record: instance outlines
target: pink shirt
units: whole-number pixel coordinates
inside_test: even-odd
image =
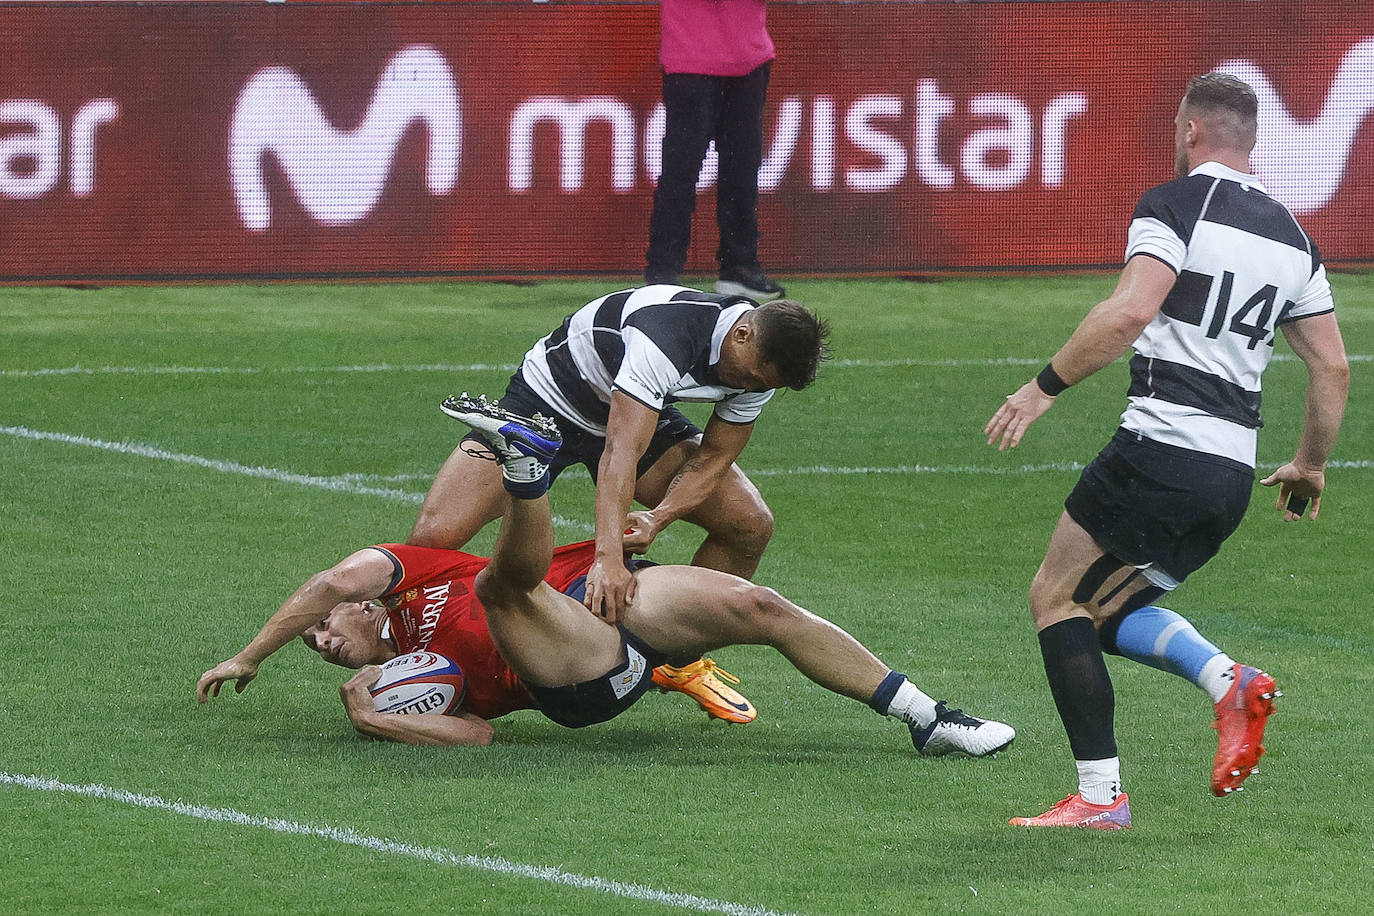
[[[766,28],[766,0],[661,0],[661,62],[665,72],[699,74],[718,76],[744,76],[775,57],[774,46]]]

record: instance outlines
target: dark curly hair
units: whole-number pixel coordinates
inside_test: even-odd
[[[753,322],[762,361],[775,367],[784,385],[795,390],[804,389],[814,382],[820,363],[830,356],[829,338],[830,324],[794,300],[781,299],[761,306],[755,311]]]

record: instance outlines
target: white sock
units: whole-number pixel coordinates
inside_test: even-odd
[[[534,456],[506,457],[501,462],[504,477],[515,483],[527,483],[537,481],[541,478],[547,469],[547,463]]]
[[[1210,697],[1214,704],[1220,702],[1229,691],[1234,681],[1234,675],[1233,668],[1236,662],[1225,653],[1220,653],[1205,663],[1198,677],[1197,683]]]
[[[926,727],[936,719],[935,701],[906,680],[899,687],[885,715],[898,718],[922,728]]]
[[[1111,805],[1121,793],[1119,757],[1085,761],[1076,761],[1079,778],[1079,793],[1086,802],[1097,805]]]

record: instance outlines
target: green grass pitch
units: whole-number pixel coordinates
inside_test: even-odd
[[[8,912],[352,913],[967,913],[1354,912],[1374,894],[1369,699],[1374,692],[1369,520],[1374,514],[1374,446],[1369,361],[1374,349],[1374,276],[1333,277],[1353,370],[1351,403],[1319,522],[1284,526],[1260,487],[1239,533],[1168,602],[1232,655],[1267,668],[1286,693],[1269,729],[1269,753],[1243,795],[1218,801],[1206,789],[1214,741],[1207,698],[1186,682],[1116,658],[1117,730],[1136,826],[1124,835],[1013,830],[1007,817],[1039,812],[1074,788],[1072,761],[1045,682],[1024,596],[1075,472],[1109,437],[1123,404],[1127,373],[1121,362],[1067,393],[1014,453],[987,448],[980,430],[1003,396],[1032,375],[1115,280],[1106,276],[924,283],[796,281],[791,292],[834,322],[835,359],[811,391],[781,393],[765,412],[742,461],[777,514],[777,533],[757,578],[845,627],[929,693],[1018,728],[1014,747],[993,760],[921,760],[898,725],[807,683],[770,649],[735,648],[716,653],[761,711],[748,727],[711,722],[683,697],[653,694],[615,722],[573,733],[526,711],[501,720],[492,748],[442,751],[368,742],[351,731],[335,693],[344,676],[295,645],[268,662],[247,692],[198,707],[192,691],[200,672],[237,650],[303,578],[364,544],[405,539],[429,480],[461,432],[436,407],[449,392],[498,393],[526,347],[574,308],[617,284],[310,286],[0,290],[0,553],[9,599],[0,624],[0,897]],[[1291,456],[1301,416],[1304,370],[1281,341],[1267,380],[1260,462],[1267,470]],[[563,480],[552,494],[564,541],[588,536],[592,489],[584,474]],[[656,558],[685,562],[697,539],[684,524],[662,536]]]

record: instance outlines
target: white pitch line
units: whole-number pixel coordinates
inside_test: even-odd
[[[1038,473],[1054,471],[1065,472],[1082,470],[1083,465],[1075,461],[1034,465],[996,466],[953,465],[949,466],[901,465],[883,467],[879,466],[805,466],[794,468],[768,469],[748,469],[746,475],[752,477],[771,477],[813,475],[828,476],[842,476],[876,474],[982,474],[1005,475]]]
[[[24,378],[29,377],[119,375],[233,375],[343,373],[428,372],[469,372],[490,371],[511,372],[520,367],[516,364],[473,364],[459,365],[441,364],[397,365],[382,363],[370,365],[266,367],[133,366],[110,366],[92,367],[76,366],[25,370],[13,369],[0,370],[0,377]]]
[[[433,479],[428,475],[395,475],[389,476],[354,473],[325,477],[308,475],[272,468],[242,464],[169,451],[151,445],[103,440],[78,435],[34,430],[26,427],[0,426],[0,434],[37,441],[50,441],[105,450],[145,458],[188,464],[223,473],[229,473],[359,495],[366,495],[418,505],[423,501],[424,495],[388,487],[370,486],[368,482],[398,482]],[[977,474],[992,475],[1013,475],[1052,472],[1076,472],[1084,467],[1079,462],[1057,462],[1044,464],[984,465],[807,466],[769,469],[745,469],[750,477],[821,476]],[[1332,460],[1327,467],[1337,469],[1368,469],[1374,466],[1372,460]],[[555,516],[556,526],[592,533],[595,527],[586,522]],[[585,471],[575,466],[564,473],[571,476]],[[1278,462],[1267,462],[1261,466],[1277,466]]]
[[[929,474],[968,474],[1013,475],[1049,472],[1074,472],[1082,470],[1084,465],[1078,462],[1059,462],[1055,463],[1000,466],[951,465],[943,466],[907,465],[886,466],[805,466],[794,468],[768,469],[747,469],[746,474],[751,477],[801,476],[806,475],[839,476],[875,474],[900,474],[904,475]],[[1328,469],[1365,469],[1374,468],[1374,460],[1330,460],[1327,465]],[[1284,462],[1261,462],[1261,467],[1276,467]]]
[[[442,848],[416,845],[360,833],[349,828],[314,825],[278,818],[262,817],[227,808],[212,808],[135,793],[98,784],[76,785],[34,776],[0,772],[0,783],[36,791],[56,792],[110,801],[126,805],[167,812],[206,821],[259,828],[290,835],[310,837],[358,847],[374,852],[539,881],[608,894],[619,897],[702,912],[728,914],[732,916],[786,916],[770,909],[708,898],[692,894],[664,891],[642,884],[628,883],[570,872],[556,867],[524,864],[497,857],[461,853]]]
[[[927,368],[965,368],[1011,366],[1043,366],[1050,357],[1020,357],[1006,356],[1000,357],[969,359],[917,359],[913,358],[895,359],[833,359],[823,364],[822,371],[829,368],[889,368],[904,367]],[[1283,363],[1298,361],[1293,353],[1275,353],[1270,361]],[[1366,362],[1374,360],[1374,355],[1362,354],[1349,354],[1346,359],[1353,362]]]
[[[1042,366],[1048,361],[1048,357],[1007,357],[968,359],[921,359],[911,358],[889,359],[831,359],[823,364],[823,369],[836,368],[898,368],[903,367],[936,368],[992,367],[999,366]]]
[[[349,494],[375,496],[394,501],[420,505],[425,495],[392,488],[361,485],[354,475],[327,477],[307,475],[274,468],[247,465],[200,456],[168,451],[154,446],[125,442],[115,442],[83,436],[37,430],[16,426],[0,426],[0,434],[35,441],[47,441],[92,448],[133,456],[191,465],[218,472],[282,482]],[[594,532],[594,526],[585,522],[554,516],[554,525],[584,532]]]
[[[258,367],[154,366],[109,366],[93,367],[77,366],[31,369],[0,369],[0,378],[26,378],[111,375],[224,375],[398,373],[425,373],[514,372],[519,364],[395,364],[381,363],[368,365]],[[849,369],[916,368],[979,368],[1009,366],[1036,366],[1045,364],[1049,357],[1004,357],[957,359],[838,359],[827,362],[825,368]],[[1374,354],[1352,354],[1347,356],[1350,362],[1368,362],[1374,360]],[[1271,358],[1276,362],[1293,362],[1298,358],[1290,353],[1278,353]]]

